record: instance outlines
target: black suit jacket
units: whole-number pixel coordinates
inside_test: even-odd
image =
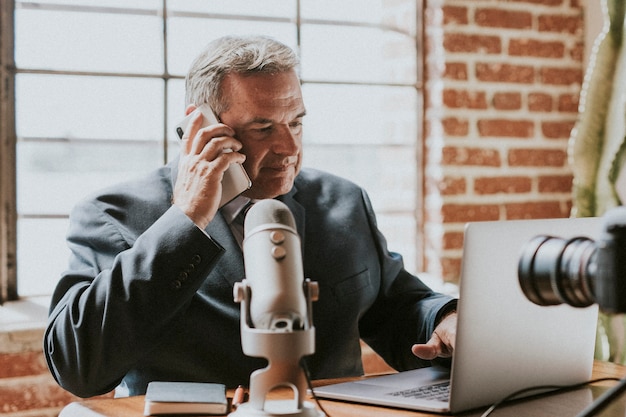
[[[244,278],[243,255],[224,218],[219,213],[205,231],[200,230],[176,207],[171,204],[175,167],[173,162],[142,179],[111,188],[78,204],[72,212],[67,240],[72,252],[68,270],[62,276],[53,295],[44,349],[50,370],[60,385],[74,394],[85,397],[104,393],[119,386],[131,395],[144,393],[148,382],[155,380],[211,381],[229,385],[248,384],[250,372],[265,365],[265,360],[244,355],[240,343],[239,304],[233,301],[233,285]],[[304,275],[319,283],[319,300],[315,302],[313,319],[316,330],[315,354],[307,359],[314,379],[362,374],[359,338],[363,338],[397,370],[429,365],[411,355],[410,345],[429,338],[440,315],[455,302],[448,297],[434,293],[417,278],[405,270],[400,256],[387,250],[385,240],[378,230],[370,202],[364,190],[350,182],[319,171],[303,169],[290,193],[279,198],[293,213],[302,242]]]

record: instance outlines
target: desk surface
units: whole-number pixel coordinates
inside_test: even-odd
[[[504,405],[494,413],[494,417],[523,417],[558,416],[562,417],[575,416],[606,390],[616,383],[613,382],[595,384],[589,387],[564,393],[547,395]],[[58,417],[143,417],[144,399],[143,395],[125,398],[115,399],[96,399],[74,402],[66,406]],[[336,401],[330,400],[321,400],[321,404],[331,417],[348,417],[359,416],[382,417],[409,417],[432,416],[432,414]],[[626,377],[626,367],[604,362],[594,362],[593,379],[611,377],[622,378]],[[626,399],[623,395],[619,400],[604,411],[600,416],[609,417],[624,417],[626,413]],[[480,416],[483,410],[461,414],[468,417]],[[316,381],[315,385],[321,385],[330,381]],[[232,390],[227,394],[232,398]]]

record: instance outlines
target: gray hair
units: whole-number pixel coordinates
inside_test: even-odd
[[[218,115],[227,109],[228,104],[222,94],[221,88],[224,77],[230,73],[248,75],[260,73],[273,73],[286,72],[296,68],[299,64],[299,59],[293,50],[287,46],[271,38],[262,36],[246,36],[242,37],[226,36],[210,42],[192,64],[186,78],[186,105],[193,104],[198,106],[207,102]]]

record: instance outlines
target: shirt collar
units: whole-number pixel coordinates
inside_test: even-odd
[[[249,198],[242,196],[238,196],[230,202],[225,205],[221,208],[221,212],[226,222],[230,225],[238,215],[243,208],[252,200]]]

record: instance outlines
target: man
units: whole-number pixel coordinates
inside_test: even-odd
[[[143,178],[114,187],[77,205],[72,213],[67,240],[72,252],[68,271],[63,274],[54,293],[44,345],[50,370],[61,386],[80,397],[93,396],[118,388],[118,395],[142,394],[151,380],[216,381],[231,386],[248,383],[251,371],[264,367],[266,360],[244,356],[240,343],[239,305],[233,301],[233,285],[244,278],[241,231],[233,221],[250,199],[277,198],[287,205],[294,215],[302,241],[304,275],[319,283],[320,295],[313,308],[316,331],[316,353],[306,359],[314,379],[362,374],[359,339],[363,338],[395,368],[406,369],[429,365],[432,359],[451,356],[456,328],[455,301],[432,291],[403,268],[401,257],[388,251],[365,191],[348,181],[314,170],[302,169],[302,125],[305,109],[296,70],[298,62],[292,50],[277,42],[263,37],[225,38],[212,42],[193,64],[187,77],[187,115],[202,103],[209,103],[222,123],[200,129],[201,117],[193,117],[182,140],[180,158]],[[222,174],[231,163],[243,163],[254,185],[244,194],[219,210]]]

